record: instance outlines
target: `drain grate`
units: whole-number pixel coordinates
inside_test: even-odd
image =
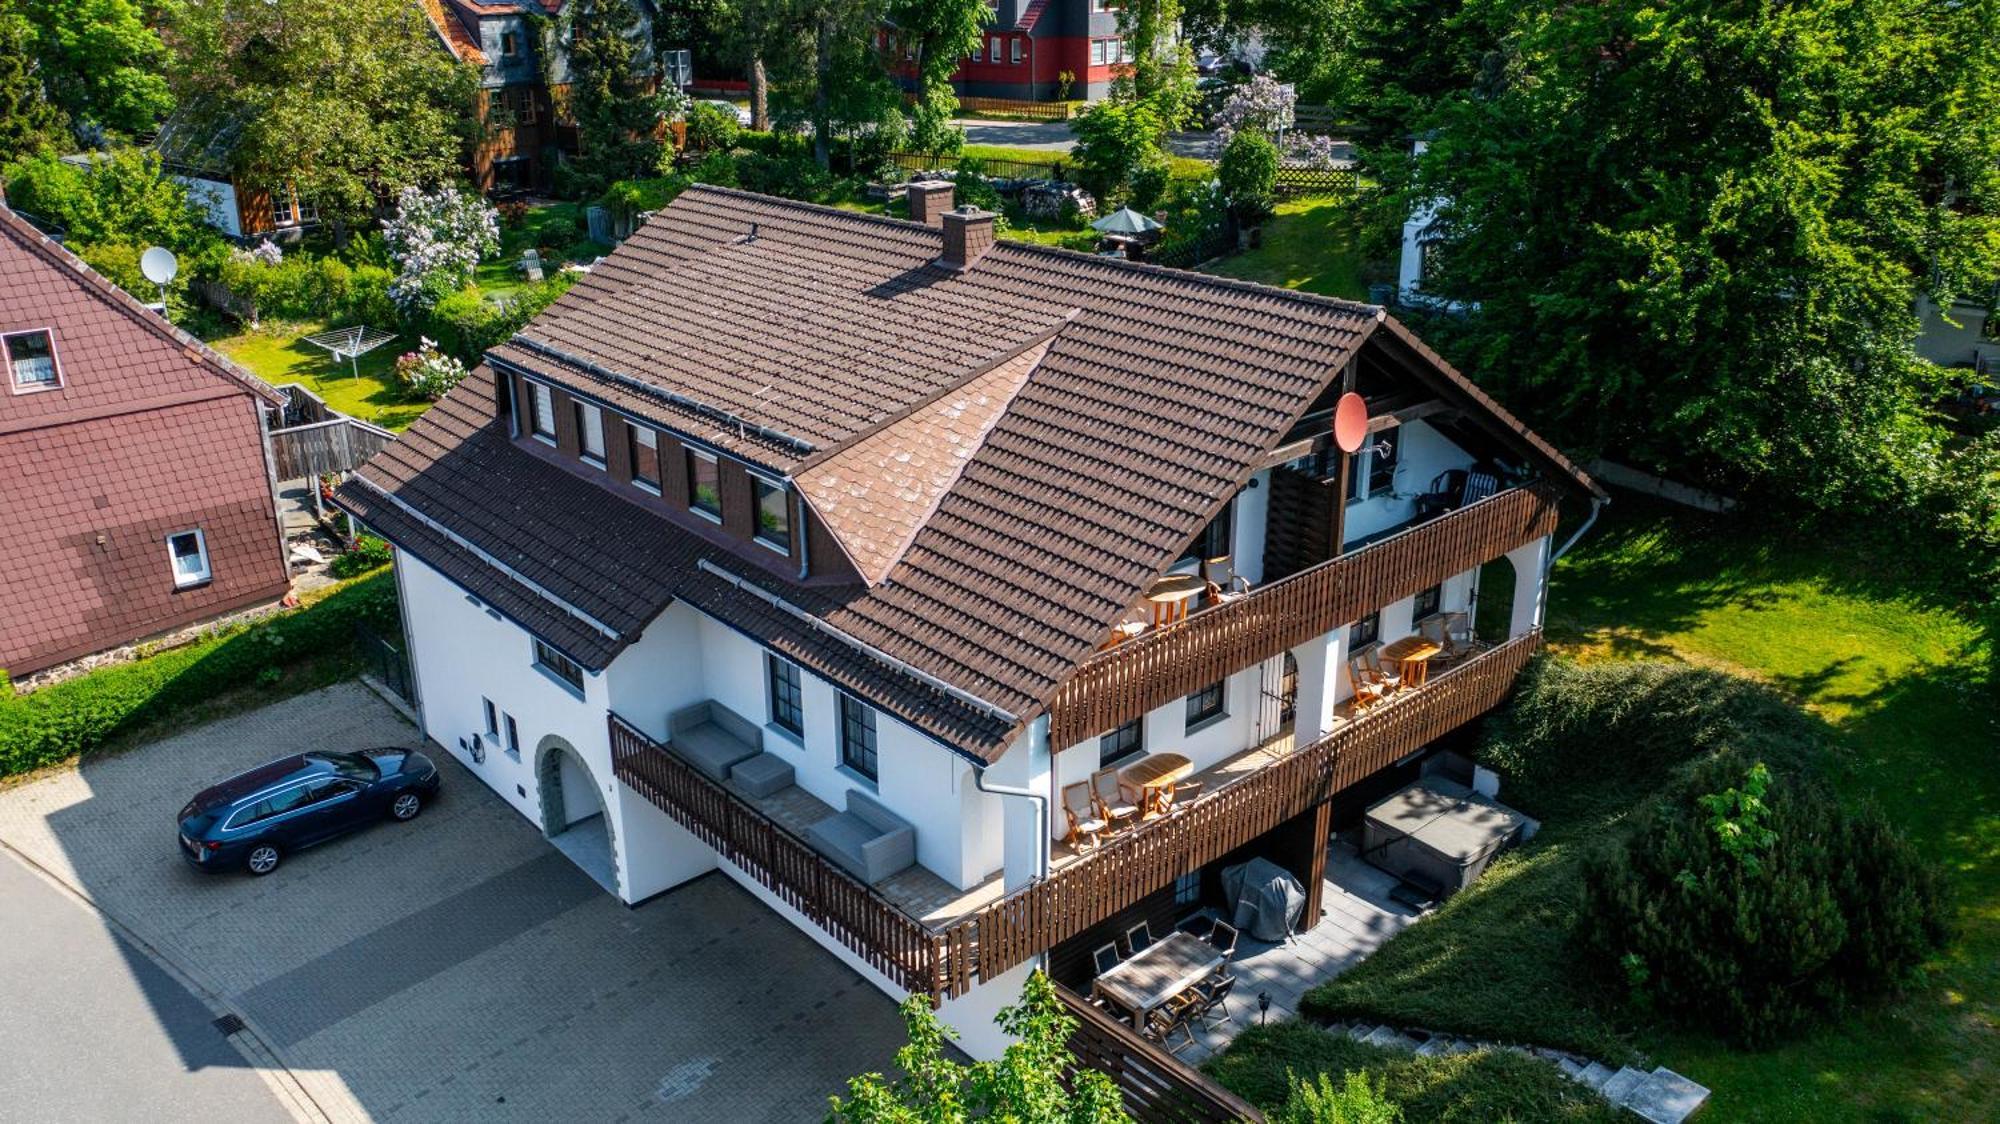
[[[244,1030],[246,1025],[243,1019],[237,1014],[231,1013],[213,1020],[213,1026],[226,1038]]]

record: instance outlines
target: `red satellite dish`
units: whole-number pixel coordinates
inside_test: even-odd
[[[1348,392],[1339,399],[1334,414],[1332,430],[1336,444],[1343,452],[1352,453],[1358,450],[1367,438],[1368,417],[1365,402],[1358,393]]]

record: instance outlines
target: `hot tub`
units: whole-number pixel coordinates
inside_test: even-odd
[[[1363,857],[1376,866],[1419,886],[1434,886],[1446,897],[1477,880],[1495,854],[1522,836],[1534,821],[1521,813],[1448,779],[1434,775],[1405,787],[1366,810],[1363,833]]]

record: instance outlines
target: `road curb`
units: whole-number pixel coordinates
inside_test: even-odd
[[[101,919],[121,940],[140,953],[203,1003],[217,1019],[234,1015],[244,1026],[226,1037],[295,1119],[305,1124],[343,1124],[347,1121],[367,1119],[359,1110],[330,1112],[292,1069],[283,1053],[271,1045],[271,1039],[246,1015],[231,1008],[216,989],[141,936],[135,928],[105,908],[81,888],[58,875],[4,838],[0,838],[0,850],[64,895],[79,903]]]

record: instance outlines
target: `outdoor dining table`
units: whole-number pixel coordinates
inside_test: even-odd
[[[1175,784],[1187,778],[1193,771],[1192,762],[1185,755],[1169,752],[1161,752],[1148,755],[1120,770],[1120,778],[1123,782],[1141,790],[1143,794],[1142,815],[1164,814],[1171,799],[1171,794]]]
[[[1426,683],[1429,665],[1428,661],[1442,653],[1443,649],[1439,643],[1421,635],[1411,635],[1385,645],[1380,652],[1381,659],[1399,662],[1402,685],[1416,686]]]
[[[1143,1029],[1148,1014],[1222,967],[1226,957],[1213,945],[1189,933],[1175,931],[1095,978],[1093,992],[1125,1011],[1135,1027]]]
[[[1170,574],[1155,582],[1147,591],[1145,598],[1153,606],[1153,625],[1157,627],[1185,619],[1188,612],[1188,602],[1201,595],[1207,589],[1207,582],[1199,574]]]

